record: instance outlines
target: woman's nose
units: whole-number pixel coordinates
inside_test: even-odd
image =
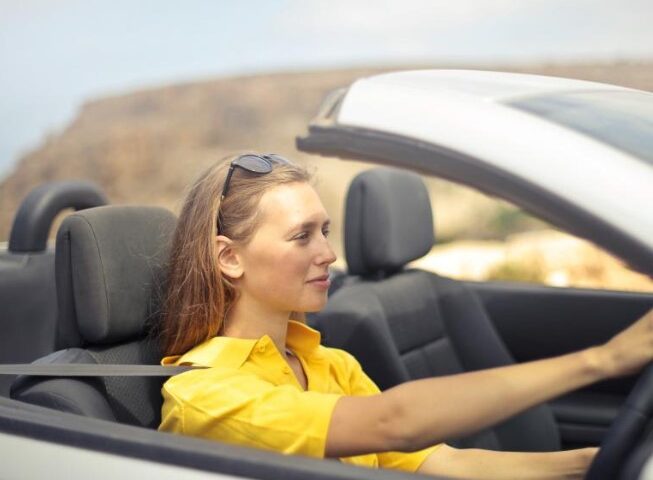
[[[323,244],[322,249],[318,258],[318,264],[324,264],[329,265],[335,262],[337,257],[331,246],[329,241],[325,237]]]

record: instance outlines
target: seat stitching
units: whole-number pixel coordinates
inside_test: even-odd
[[[94,241],[102,271],[102,277],[101,275],[103,285],[105,302],[107,314],[107,318],[110,318],[111,314],[110,309],[110,303],[108,297],[108,293],[107,284],[105,276],[105,270],[102,257],[99,246],[98,239],[92,225],[86,217],[80,215],[79,218],[82,218],[88,225],[92,235],[93,235]]]

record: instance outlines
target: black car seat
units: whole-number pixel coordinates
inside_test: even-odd
[[[462,283],[421,270],[405,268],[406,263],[424,256],[434,244],[433,218],[427,190],[419,175],[389,168],[380,168],[363,172],[352,181],[346,201],[345,248],[349,277],[329,300],[325,309],[311,319],[312,324],[322,332],[326,344],[347,350],[359,360],[367,374],[383,389],[414,379],[458,373],[512,364],[513,359],[494,328],[479,298]],[[499,425],[473,436],[453,442],[456,446],[486,448],[498,450],[547,451],[560,449],[559,432],[549,406],[543,405],[527,411]]]
[[[0,327],[2,331],[0,338],[0,363],[19,362],[29,362],[54,351],[54,334],[57,308],[56,303],[54,264],[54,249],[48,246],[48,238],[52,223],[60,212],[67,209],[79,210],[106,204],[107,199],[100,189],[92,183],[80,181],[58,181],[43,184],[31,191],[22,202],[15,216],[6,250],[0,247],[0,303],[2,310],[0,317]],[[9,386],[15,377],[2,375],[0,379],[0,395],[5,396],[9,394]]]
[[[121,364],[158,364],[161,357],[156,341],[148,336],[148,327],[156,320],[170,241],[177,220],[169,210],[154,207],[108,206],[81,211],[66,218],[58,231],[55,256],[55,268],[58,308],[56,327],[56,352],[36,361],[40,364],[62,363]],[[161,396],[160,389],[164,379],[157,377],[103,377],[71,378],[19,377],[11,387],[11,398],[77,414],[148,427],[156,427],[160,419]]]

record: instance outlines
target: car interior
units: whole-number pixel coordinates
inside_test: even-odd
[[[2,328],[4,333],[0,340],[0,363],[30,362],[54,351],[54,334],[57,311],[54,271],[54,248],[48,245],[48,238],[53,222],[60,213],[68,209],[80,210],[108,204],[108,199],[94,183],[80,181],[61,181],[45,183],[34,189],[26,196],[15,215],[6,251],[0,251],[0,302],[3,306]],[[7,396],[14,376],[0,376],[0,396]]]
[[[506,365],[514,362],[492,325],[480,300],[464,284],[421,270],[404,268],[407,263],[423,256],[430,251],[434,241],[433,219],[428,191],[418,174],[385,168],[365,171],[351,183],[346,205],[345,248],[349,275],[355,276],[346,287],[341,288],[330,297],[327,307],[313,319],[314,325],[323,333],[327,344],[349,351],[360,361],[364,369],[383,390],[413,379],[453,374]],[[559,435],[551,409],[547,406],[539,406],[487,431],[452,442],[455,446],[507,450],[542,451],[561,449]]]
[[[325,343],[351,352],[362,364],[365,371],[383,389],[414,379],[484,369],[563,354],[604,342],[650,308],[653,294],[572,288],[558,288],[526,283],[459,281],[405,266],[430,250],[434,241],[431,205],[424,184],[418,174],[394,169],[378,168],[361,173],[351,184],[346,202],[345,247],[348,272],[337,279],[336,285],[346,285],[331,295],[325,309],[309,321],[324,334]],[[453,439],[453,446],[524,451],[546,451],[600,445],[636,379],[631,377],[597,383],[520,414],[493,428],[467,438]]]
[[[603,342],[653,306],[653,294],[552,287],[502,282],[473,282],[457,281],[405,265],[429,252],[434,242],[433,219],[428,193],[419,175],[391,168],[377,168],[363,172],[352,182],[346,201],[345,246],[348,271],[334,272],[329,302],[323,311],[309,315],[308,323],[322,332],[324,344],[350,351],[361,363],[363,368],[382,390],[413,379],[464,372],[528,361],[573,351]],[[42,256],[46,265],[32,272],[27,267],[38,254],[9,251],[0,261],[0,293],[11,308],[2,342],[3,363],[34,360],[38,363],[157,364],[160,359],[155,330],[167,254],[175,224],[174,214],[158,207],[104,206],[80,210],[66,217],[57,233],[56,252]],[[457,446],[504,450],[545,451],[599,444],[635,382],[633,377],[599,383],[535,408],[483,432],[450,442]],[[155,429],[159,422],[162,378],[146,377],[45,378],[21,376],[11,384],[11,398],[64,412]],[[39,315],[26,309],[32,296],[43,300]],[[29,318],[38,318],[42,324],[27,324]]]

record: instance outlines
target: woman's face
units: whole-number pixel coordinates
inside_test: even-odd
[[[237,283],[242,294],[260,304],[278,311],[310,312],[322,309],[326,303],[329,284],[327,267],[337,259],[327,239],[330,220],[315,190],[308,183],[291,183],[272,188],[261,197],[259,208],[259,226],[250,242],[240,249],[240,259],[244,273]]]

